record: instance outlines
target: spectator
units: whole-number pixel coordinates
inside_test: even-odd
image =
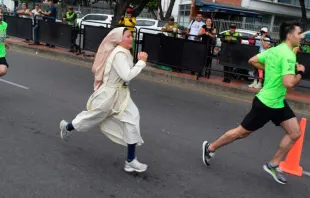
[[[119,20],[119,25],[127,27],[127,29],[128,29],[132,32],[133,36],[132,49],[134,49],[135,42],[134,39],[134,34],[133,34],[135,31],[136,19],[137,18],[133,17],[133,8],[129,7],[126,10],[127,17],[126,15],[126,17],[122,16],[120,22]]]
[[[303,40],[304,40],[302,44],[301,51],[306,53],[310,53],[310,33],[309,33],[307,34],[306,34]]]
[[[211,67],[212,61],[212,53],[215,46],[215,39],[217,31],[215,26],[213,26],[213,22],[211,18],[207,18],[206,23],[206,25],[203,25],[201,29],[200,28],[199,36],[203,37],[202,38],[202,42],[206,43],[207,47],[208,45],[207,54],[207,60],[206,64],[207,68]]]
[[[40,6],[36,4],[34,10],[31,11],[33,17],[34,23],[34,44],[36,45],[40,45],[38,38],[38,20],[42,20],[42,10],[38,7]]]
[[[231,24],[230,26],[230,30],[224,33],[224,41],[229,42],[236,43],[240,43],[241,41],[242,34],[236,31],[236,27],[237,28],[235,24]]]
[[[46,11],[47,12],[42,12],[43,16],[44,15],[43,19],[49,22],[56,22],[57,13],[56,6],[55,8],[53,0],[48,0],[49,7],[48,8]],[[47,43],[46,46],[48,47],[55,48],[55,46],[53,45],[51,45]]]
[[[18,16],[22,17],[23,18],[28,18],[32,15],[30,11],[27,7],[26,3],[23,3],[22,6],[21,10],[18,10],[17,12]]]
[[[243,35],[236,31],[236,26],[235,24],[231,24],[230,26],[230,30],[224,33],[224,40],[222,37],[222,41],[224,42],[235,43],[239,43],[241,42],[241,38],[239,38]],[[228,83],[232,82],[231,81],[233,69],[232,67],[224,66],[224,77],[223,82]]]
[[[136,24],[136,19],[137,18],[133,17],[133,9],[129,7],[129,8],[126,9],[127,16],[126,17],[122,16],[120,22],[119,20],[119,25],[127,27],[131,32],[134,32],[135,31],[134,28]]]
[[[29,18],[33,15],[32,14],[28,8],[27,7],[26,3],[23,3],[22,6],[21,10],[19,10],[16,12],[19,17],[25,18]],[[26,39],[25,42],[29,42],[29,39]]]
[[[192,20],[187,29],[187,35],[192,35],[194,36],[189,36],[188,39],[190,40],[194,40],[198,41],[202,39],[199,37],[198,36],[199,32],[203,25],[205,25],[203,21],[202,23],[202,14],[197,14],[196,19]]]
[[[166,25],[162,28],[162,32],[167,32],[169,37],[175,37],[176,34],[174,33],[177,33],[178,29],[178,25],[174,22],[175,20],[173,16],[172,15],[169,19],[169,22],[165,24]]]
[[[77,15],[74,11],[73,7],[71,6],[69,6],[68,11],[64,17],[63,15],[63,22],[68,24],[72,26],[72,34],[71,47],[70,52],[76,52],[78,50],[78,46],[76,45],[76,41],[78,33],[77,19]]]
[[[268,30],[267,28],[263,28],[259,31],[261,32],[256,33],[256,35],[253,35],[252,38],[255,38],[255,45],[259,47],[259,53],[262,53],[269,48],[270,48],[270,38],[268,35]],[[263,74],[263,70],[254,69],[254,76],[255,78],[259,77],[259,80],[255,79],[253,83],[249,85],[249,87],[258,89],[262,88]]]

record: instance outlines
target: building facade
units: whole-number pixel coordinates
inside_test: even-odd
[[[269,23],[272,25],[270,26],[278,25],[282,22],[288,20],[292,20],[296,19],[297,20],[301,18],[301,8],[299,2],[299,0],[242,0],[242,7],[245,8],[259,12],[263,14],[264,14],[264,22]],[[310,14],[310,0],[305,0],[305,4],[307,11],[307,15],[309,18]],[[247,19],[248,22],[254,22],[256,21],[252,19]]]
[[[203,14],[205,17],[209,16],[215,19],[218,19],[232,21],[242,21],[246,23],[264,24],[268,24],[269,28],[273,29],[273,27],[278,26],[282,22],[286,20],[292,20],[301,18],[301,8],[298,0],[176,0],[175,9],[175,13],[179,13],[178,14],[177,20],[180,25],[188,26],[190,20],[194,18],[198,12]],[[310,17],[310,0],[305,0],[305,3],[307,11],[307,16]],[[310,25],[310,19],[309,22]]]

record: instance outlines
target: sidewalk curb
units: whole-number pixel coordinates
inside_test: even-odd
[[[194,76],[191,78],[187,78],[179,76],[171,72],[164,71],[151,67],[147,67],[143,69],[139,77],[143,78],[147,80],[151,80],[192,90],[202,91],[208,94],[225,96],[227,98],[232,98],[237,99],[242,101],[251,102],[255,96],[256,92],[248,90],[247,86],[239,87],[238,88],[234,87],[224,86],[216,83],[200,81],[197,81]],[[56,52],[48,49],[44,49],[21,45],[21,44],[10,42],[10,48],[16,51],[20,52],[24,52],[33,53],[33,55],[38,54],[47,58],[53,58],[58,60],[80,65],[86,67],[91,68],[93,62],[93,58],[89,57],[83,57],[83,55],[76,55],[68,53]],[[293,109],[300,112],[300,113],[309,114],[310,110],[310,98],[308,102],[290,99],[286,99]]]

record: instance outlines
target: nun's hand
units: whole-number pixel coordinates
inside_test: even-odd
[[[148,57],[148,54],[144,52],[140,52],[138,55],[138,60],[142,60],[142,61],[146,62]]]

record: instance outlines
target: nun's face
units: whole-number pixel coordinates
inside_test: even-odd
[[[122,41],[121,41],[120,45],[127,49],[131,49],[132,47],[132,39],[133,41],[132,35],[130,30],[126,30],[124,34],[123,35]]]

